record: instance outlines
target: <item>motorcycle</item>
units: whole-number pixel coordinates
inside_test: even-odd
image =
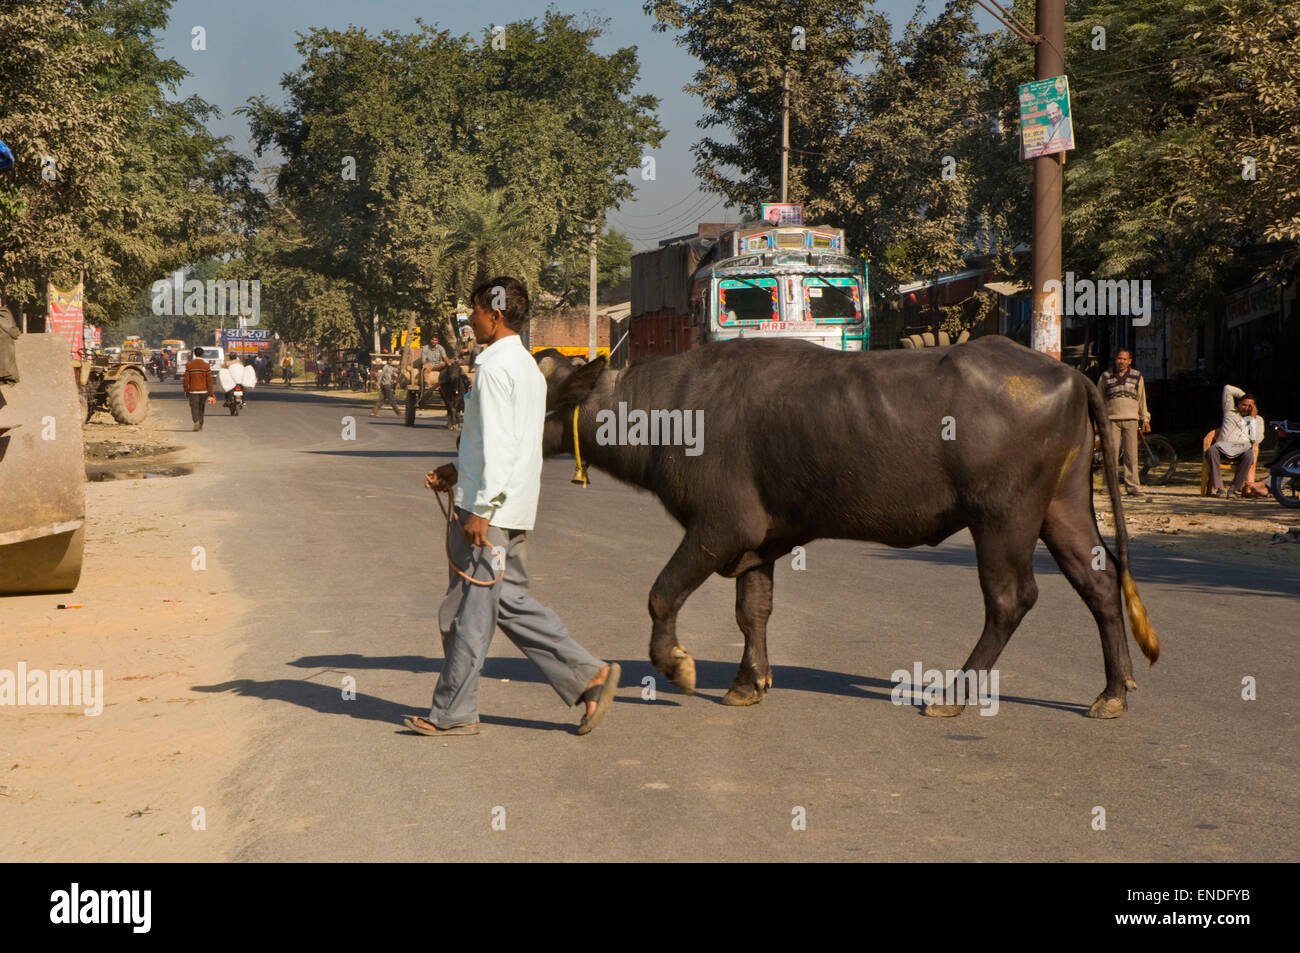
[[[224,404],[227,408],[231,416],[238,416],[245,404],[242,385],[237,385],[232,389],[227,392]]]
[[[1300,508],[1300,422],[1282,421],[1274,421],[1269,424],[1279,441],[1277,450],[1269,470],[1270,475],[1269,484],[1273,496],[1282,505],[1289,508]]]

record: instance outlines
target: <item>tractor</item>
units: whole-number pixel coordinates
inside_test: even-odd
[[[86,360],[75,362],[78,384],[80,388],[85,422],[89,421],[96,411],[108,411],[118,423],[133,425],[141,423],[147,418],[149,410],[149,396],[146,376],[147,352],[140,348],[125,347],[114,357],[99,352]]]

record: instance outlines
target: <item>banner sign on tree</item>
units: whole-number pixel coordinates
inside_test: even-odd
[[[1068,81],[1065,75],[1020,85],[1019,92],[1021,139],[1021,159],[1025,160],[1067,151],[1074,148]]]
[[[53,283],[48,283],[47,288],[48,309],[47,314],[47,330],[62,335],[68,342],[71,355],[78,360],[82,356],[84,347],[83,331],[84,323],[83,303],[84,299],[84,284],[79,283],[71,289],[63,290],[56,287]]]

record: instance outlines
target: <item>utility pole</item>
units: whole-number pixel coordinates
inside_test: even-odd
[[[588,361],[594,361],[597,354],[597,284],[598,278],[597,255],[597,247],[598,237],[597,226],[591,226],[589,273],[589,308]]]
[[[780,177],[780,203],[785,204],[788,200],[788,172],[789,136],[790,80],[790,71],[788,65],[783,73],[781,114],[782,118],[782,131]]]
[[[1060,360],[1062,333],[1061,297],[1049,295],[1046,290],[1047,282],[1061,280],[1062,268],[1061,229],[1062,191],[1064,152],[1033,158],[1032,296],[1033,310],[1031,318],[1031,347]],[[1065,43],[1065,0],[1036,0],[1035,78],[1041,80],[1063,75],[1065,70],[1063,51]]]

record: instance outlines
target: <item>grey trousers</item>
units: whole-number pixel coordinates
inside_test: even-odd
[[[395,395],[395,389],[393,385],[389,385],[380,387],[380,393],[377,397],[375,404],[373,408],[373,412],[378,412],[385,404],[389,404],[398,416],[402,416],[402,411],[399,409]]]
[[[1138,437],[1139,422],[1135,419],[1112,419],[1110,421],[1112,432],[1124,470],[1123,480],[1127,488],[1140,489],[1140,469],[1138,451],[1139,444]]]
[[[1220,466],[1224,460],[1237,461],[1231,489],[1240,492],[1245,483],[1252,465],[1255,461],[1256,448],[1253,444],[1249,449],[1237,457],[1225,457],[1217,445],[1212,444],[1205,454],[1208,465],[1211,490],[1224,490]]]
[[[505,555],[505,574],[493,587],[476,586],[463,579],[449,566],[449,586],[438,614],[444,652],[443,667],[434,691],[429,721],[441,729],[478,722],[478,683],[489,645],[497,627],[536,665],[566,705],[573,706],[604,664],[575,641],[555,612],[536,601],[529,592],[525,555],[526,532],[489,526],[488,541]],[[459,526],[448,524],[452,562],[475,579],[491,580],[500,568],[490,547],[471,547]],[[456,511],[462,525],[473,515],[458,507]]]

